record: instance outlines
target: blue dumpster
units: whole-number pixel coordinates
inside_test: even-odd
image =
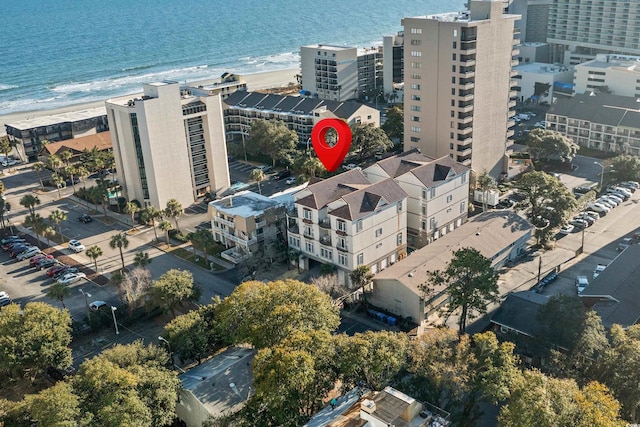
[[[396,324],[397,319],[395,317],[389,316],[387,318],[387,323],[392,326],[395,326]]]
[[[378,312],[377,311],[372,309],[368,309],[367,312],[368,310],[368,315],[371,317],[377,317]]]

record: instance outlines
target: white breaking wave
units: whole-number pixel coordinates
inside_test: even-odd
[[[14,85],[8,85],[0,83],[0,91],[12,89],[17,88],[20,86]]]

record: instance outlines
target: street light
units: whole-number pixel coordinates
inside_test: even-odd
[[[594,161],[594,165],[595,164],[601,167],[602,171],[601,169],[600,184],[600,191],[602,191],[604,174],[605,173],[605,169],[604,165],[597,161]]]
[[[90,293],[86,292],[83,291],[83,289],[79,289],[79,290],[84,296],[86,307],[89,317],[90,315],[91,314],[89,305],[88,300],[92,295]]]
[[[164,342],[168,347],[171,359],[172,365],[175,365],[173,353],[169,341],[164,338],[165,337],[160,336],[159,335],[157,339],[161,342]]]
[[[115,313],[115,312],[117,309],[116,307],[112,306],[111,305],[111,309],[113,317],[115,328],[116,335],[119,335],[119,332],[116,318]]]

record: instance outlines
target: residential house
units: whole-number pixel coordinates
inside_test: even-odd
[[[244,191],[209,203],[208,214],[211,223],[214,240],[228,248],[220,254],[223,258],[236,264],[250,256],[260,248],[267,248],[280,238],[284,244],[285,238],[285,205],[278,201],[250,191]]]
[[[112,143],[109,131],[103,132],[94,134],[56,142],[51,142],[44,145],[39,154],[40,159],[45,160],[52,155],[61,155],[59,154],[65,151],[69,151],[72,155],[71,160],[73,162],[77,161],[83,152],[95,149],[99,151],[112,151]]]
[[[546,129],[556,131],[570,138],[580,146],[607,152],[640,155],[640,113],[636,97],[627,97],[602,93],[583,93],[569,99],[559,98],[546,115]]]
[[[251,394],[252,376],[251,367],[256,351],[248,348],[233,347],[177,376],[182,382],[175,414],[189,427],[200,427],[211,417],[218,417],[235,413],[244,407]]]
[[[256,120],[277,120],[285,123],[287,127],[298,134],[299,142],[309,147],[312,129],[316,122],[325,118],[337,118],[345,120],[348,124],[359,123],[371,123],[378,127],[380,123],[380,114],[378,110],[354,101],[338,102],[298,96],[287,96],[254,92],[237,91],[224,100],[224,115],[225,129],[228,140],[240,139],[244,140],[249,134],[251,126]]]
[[[584,305],[594,309],[601,318],[603,326],[608,330],[615,324],[621,325],[625,329],[638,323],[640,318],[640,245],[631,245],[623,251],[594,279],[590,283],[579,295]]]
[[[407,193],[391,178],[372,183],[363,175],[362,171],[355,169],[309,185],[294,195],[295,203],[294,208],[288,215],[288,239],[289,247],[300,252],[300,264],[307,270],[313,262],[335,265],[340,282],[344,284],[350,284],[349,273],[361,265],[369,266],[373,273],[383,270],[407,254],[406,232],[407,216],[406,205]]]
[[[435,286],[428,296],[421,287],[427,280],[427,272],[445,269],[455,251],[465,248],[474,248],[491,261],[494,268],[498,269],[507,262],[516,258],[524,251],[531,236],[532,226],[523,218],[511,211],[493,211],[477,215],[456,229],[428,245],[416,251],[383,271],[377,273],[373,281],[373,291],[368,300],[372,305],[383,309],[390,313],[407,318],[418,325],[420,330],[426,325],[431,316],[437,314],[438,309],[446,305],[448,298],[446,286]]]
[[[407,194],[407,245],[412,248],[420,248],[460,226],[468,219],[469,180],[470,168],[457,162],[447,155],[436,160],[423,154],[417,148],[380,161],[364,170],[364,175],[372,182],[393,178]]]

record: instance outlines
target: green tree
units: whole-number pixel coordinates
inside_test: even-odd
[[[48,218],[51,223],[55,225],[61,238],[63,239],[63,235],[61,226],[61,222],[67,220],[67,214],[59,209],[55,209],[57,210],[52,211]]]
[[[8,222],[6,216],[7,212],[9,212],[11,208],[10,203],[8,202],[4,199],[0,197],[0,223],[3,228],[5,227],[5,223]]]
[[[556,131],[541,129],[534,129],[528,135],[525,142],[533,160],[558,160],[570,162],[576,155],[579,147],[572,139]]]
[[[356,123],[351,125],[352,135],[351,153],[357,153],[358,159],[362,160],[374,156],[375,152],[382,150],[385,151],[393,147],[393,144],[385,132],[371,123]]]
[[[175,225],[176,230],[180,231],[178,222],[178,218],[183,214],[183,208],[181,204],[175,199],[170,199],[166,205],[165,211],[165,215],[170,218],[174,219]]]
[[[21,198],[19,204],[26,208],[27,208],[30,214],[35,214],[35,206],[40,205],[40,199],[36,196],[29,194],[27,194]]]
[[[633,155],[620,155],[613,158],[607,162],[609,167],[605,174],[604,180],[609,184],[618,183],[626,181],[638,181],[640,178],[640,157]]]
[[[397,104],[392,107],[387,109],[386,114],[386,119],[384,123],[381,127],[386,133],[390,140],[396,140],[403,141],[404,123],[404,117],[403,104]]]
[[[175,310],[185,302],[190,301],[195,301],[200,297],[198,289],[194,285],[193,275],[189,271],[176,269],[171,269],[154,281],[152,285],[151,292],[153,298],[157,305],[171,312],[174,318],[176,314]]]
[[[70,295],[70,289],[66,285],[56,282],[50,286],[46,294],[51,298],[60,301],[64,309],[67,309],[64,303],[64,299]]]
[[[169,357],[163,349],[153,346],[144,347],[141,341],[126,345],[117,345],[104,351],[97,356],[83,363],[73,381],[74,390],[80,399],[80,407],[83,412],[92,416],[91,425],[99,426],[126,426],[147,427],[167,425],[174,420],[180,382],[175,373],[165,368]]]
[[[539,243],[545,245],[551,238],[555,228],[565,225],[577,207],[577,202],[574,195],[558,180],[552,176],[540,171],[535,171],[524,174],[517,184],[518,191],[525,195],[525,199],[517,203],[515,207],[518,210],[524,210],[530,222],[536,227],[535,235]]]
[[[169,245],[169,232],[172,228],[173,229],[172,225],[169,221],[165,220],[162,220],[159,225],[159,227],[165,234],[165,241],[166,245]]]
[[[37,239],[37,246],[40,247],[40,237],[47,226],[44,219],[41,215],[36,213],[37,214],[31,214],[26,217],[24,223],[25,227],[30,227],[36,235]]]
[[[258,155],[266,155],[272,159],[272,166],[275,168],[276,160],[289,165],[292,161],[292,157],[299,139],[296,132],[289,129],[285,123],[280,121],[255,120],[250,128],[251,152]]]
[[[25,396],[24,400],[9,408],[8,415],[4,420],[6,425],[31,425],[65,427],[72,427],[83,425],[81,414],[79,407],[79,398],[74,392],[71,384],[67,382],[61,381],[50,387],[41,391],[37,394],[29,394]],[[0,414],[0,423],[3,417]]]
[[[266,283],[255,281],[248,281],[235,288],[234,292],[216,307],[217,326],[221,336],[230,343],[250,343],[257,348],[269,347],[278,343],[295,331],[323,330],[328,332],[335,330],[339,324],[338,309],[332,305],[330,297],[315,287],[295,280],[285,280]],[[266,329],[263,325],[270,325]]]
[[[468,319],[474,318],[474,312],[481,314],[486,313],[488,304],[498,302],[497,272],[492,268],[491,261],[474,248],[463,248],[454,252],[452,257],[444,271],[438,270],[427,272],[427,283],[422,287],[426,295],[434,296],[443,291],[448,295],[448,303],[444,313],[447,318],[460,309],[458,334],[464,334]]]
[[[65,181],[63,177],[59,174],[54,172],[51,176],[51,180],[56,187],[58,194],[58,198],[61,198],[61,188],[64,187]]]
[[[212,248],[214,244],[214,240],[211,231],[207,229],[200,229],[192,234],[191,241],[194,247],[201,250],[205,259],[208,265],[208,251]]]
[[[68,311],[58,309],[48,304],[41,302],[30,302],[25,305],[23,310],[18,304],[11,304],[2,308],[0,312],[0,349],[0,370],[14,378],[18,378],[27,375],[33,380],[51,366],[62,369],[69,367],[72,362],[70,345],[71,339],[71,319]]]
[[[261,195],[261,182],[264,180],[265,176],[262,170],[258,169],[253,169],[250,174],[250,180],[254,181],[257,183],[259,192]]]
[[[104,254],[101,248],[96,245],[93,245],[86,250],[85,253],[94,263],[94,265],[96,273],[98,272],[98,268],[97,259]]]
[[[151,225],[154,231],[155,241],[159,240],[158,239],[156,227],[156,221],[162,217],[163,213],[162,211],[152,206],[148,206],[140,212],[139,217],[139,221],[146,225]]]
[[[140,211],[140,207],[139,206],[136,202],[130,201],[126,203],[125,209],[125,213],[129,214],[131,216],[131,220],[132,228],[135,228],[135,214]]]
[[[33,170],[35,171],[41,186],[42,191],[44,191],[44,185],[41,174],[46,168],[46,165],[42,162],[35,162],[33,165]]]
[[[8,137],[9,136],[5,135],[0,137],[0,150],[4,155],[5,159],[8,159],[10,153],[12,148],[11,142]]]
[[[55,173],[57,173],[63,165],[63,163],[61,159],[56,155],[54,154],[49,156],[46,160],[46,167]]]
[[[122,265],[122,269],[125,270],[125,265],[123,253],[123,249],[127,249],[129,242],[125,233],[119,232],[121,233],[116,234],[112,236],[109,244],[112,249],[118,248],[120,254]]]
[[[147,252],[141,251],[142,252],[137,252],[134,257],[134,261],[133,262],[134,266],[144,268],[152,262],[152,259],[149,258],[149,254]]]
[[[118,289],[122,300],[125,304],[128,312],[131,313],[140,307],[146,304],[149,295],[153,280],[152,279],[151,273],[148,269],[137,267],[124,275],[118,284]]]
[[[322,170],[323,166],[319,159],[314,156],[305,156],[305,160],[302,164],[302,168],[308,176],[312,177],[316,177],[317,171]]]
[[[357,289],[361,289],[363,299],[365,308],[368,306],[368,302],[367,298],[368,288],[370,286],[374,276],[369,267],[365,265],[360,265],[349,273],[349,277],[351,281],[353,287]]]
[[[42,230],[42,235],[46,238],[47,242],[47,246],[51,247],[51,239],[56,233],[55,229],[50,225],[45,225],[43,229]]]
[[[483,212],[487,211],[487,204],[489,192],[496,189],[497,185],[494,178],[489,175],[485,168],[482,173],[478,176],[476,184],[477,188],[481,190],[483,198],[482,203]]]
[[[163,335],[169,341],[171,348],[178,357],[181,363],[191,360],[195,360],[200,364],[203,358],[207,355],[209,350],[213,343],[217,340],[213,331],[211,311],[211,307],[204,306],[196,310],[189,311],[188,313],[178,316],[166,325],[164,329]]]

